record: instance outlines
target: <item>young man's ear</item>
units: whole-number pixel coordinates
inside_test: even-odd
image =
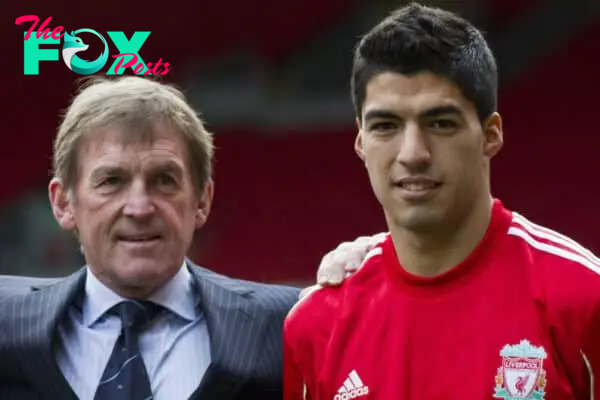
[[[76,229],[76,224],[73,212],[72,201],[72,196],[69,191],[58,178],[53,178],[50,182],[48,187],[50,204],[54,216],[61,228],[68,231],[72,231]]]
[[[362,128],[360,120],[357,117],[356,120],[357,134],[355,139],[354,146],[355,151],[361,160],[365,161],[363,146]]]
[[[499,153],[503,146],[503,132],[502,119],[499,113],[495,112],[488,119],[485,123],[484,127],[484,146],[483,150],[485,155],[490,158],[494,157],[495,155]]]

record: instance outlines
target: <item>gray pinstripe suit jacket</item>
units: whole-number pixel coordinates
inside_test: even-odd
[[[191,399],[224,400],[273,400],[282,398],[282,331],[283,321],[288,311],[298,298],[299,290],[294,288],[231,279],[195,265],[187,262],[199,288],[203,310],[206,314],[211,343],[212,363]],[[53,349],[56,327],[70,305],[83,293],[86,269],[83,268],[66,278],[50,279],[7,276],[0,277],[0,400],[19,400],[38,399],[67,400],[77,399],[56,363]]]

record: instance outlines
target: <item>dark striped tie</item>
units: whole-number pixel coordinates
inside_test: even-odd
[[[130,300],[126,300],[114,307],[111,311],[122,319],[122,329],[97,389],[94,400],[150,400],[153,396],[148,374],[139,350],[138,343],[139,335],[146,324],[155,318],[162,308],[154,303]]]

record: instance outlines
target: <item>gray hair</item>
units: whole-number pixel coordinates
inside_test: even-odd
[[[53,154],[53,173],[70,192],[78,179],[78,150],[84,136],[96,130],[109,126],[125,127],[128,134],[124,139],[130,141],[153,141],[153,126],[159,122],[164,122],[181,134],[185,141],[188,151],[188,161],[196,191],[201,195],[212,174],[212,161],[214,149],[212,134],[207,131],[198,115],[187,102],[182,92],[172,86],[145,78],[134,76],[128,76],[114,79],[93,77],[85,82],[65,113],[54,143]]]

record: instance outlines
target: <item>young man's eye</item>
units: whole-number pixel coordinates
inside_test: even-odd
[[[431,125],[434,129],[443,130],[456,129],[458,125],[457,123],[452,120],[448,120],[442,119],[440,120],[436,120],[431,123]]]
[[[396,125],[394,123],[390,122],[379,122],[371,125],[369,129],[370,131],[381,132],[387,132],[396,129]]]

